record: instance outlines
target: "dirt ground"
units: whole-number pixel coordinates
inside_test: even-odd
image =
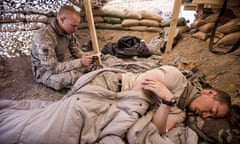
[[[184,34],[172,51],[171,57],[181,56],[189,61],[193,61],[197,64],[197,68],[201,71],[206,75],[205,80],[211,85],[215,87],[223,90],[227,92],[231,95],[233,104],[234,103],[240,104],[240,49],[232,53],[224,55],[216,55],[209,52],[208,48],[208,44],[204,41],[193,38],[188,34]],[[31,66],[30,57],[26,56],[14,58],[4,58],[0,57],[0,99],[35,99],[48,100],[55,101],[60,99],[67,92],[58,92],[44,86],[35,82],[32,75],[31,70]]]

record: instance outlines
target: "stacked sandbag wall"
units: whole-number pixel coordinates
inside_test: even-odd
[[[140,11],[135,11],[127,9],[123,9],[111,8],[108,7],[106,8],[93,9],[93,17],[95,25],[97,29],[108,29],[121,30],[138,31],[142,31],[157,32],[161,31],[161,27],[160,26],[162,19],[162,17],[157,13],[153,11],[148,11],[144,10]],[[80,13],[82,18],[82,22],[79,27],[80,29],[87,28],[88,28],[88,26],[85,11],[81,11]]]
[[[215,46],[225,48],[233,46],[237,41],[240,37],[240,17],[234,14],[231,10],[227,9],[224,14],[221,18],[216,28],[216,30],[214,38],[213,43]],[[216,21],[220,12],[220,8],[219,10],[211,10],[207,9],[209,10],[204,10],[200,11],[196,14],[196,18],[192,24],[191,25],[191,29],[192,27],[195,31],[192,35],[192,37],[208,42],[209,42],[211,34],[212,31]]]
[[[14,57],[22,55],[30,55],[31,41],[33,33],[40,28],[51,22],[51,21],[56,15],[57,10],[63,5],[73,5],[77,7],[80,12],[82,22],[79,26],[79,30],[88,28],[88,26],[82,0],[57,0],[59,1],[51,0],[2,0],[0,3],[0,48],[0,56]],[[93,11],[95,25],[97,29],[116,30],[120,30],[136,32],[147,32],[157,34],[166,26],[162,26],[163,19],[158,12],[154,11],[147,10],[143,10],[119,9],[112,7],[103,7],[104,4],[111,0],[91,0]]]

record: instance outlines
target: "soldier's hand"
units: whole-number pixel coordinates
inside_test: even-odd
[[[90,66],[93,62],[92,56],[89,54],[83,54],[80,60],[80,62],[81,62],[83,66]]]

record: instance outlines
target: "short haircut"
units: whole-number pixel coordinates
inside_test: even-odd
[[[72,6],[66,5],[62,6],[59,10],[58,15],[59,16],[63,14],[68,14],[66,15],[71,14],[75,14],[79,16],[80,16],[78,11]]]
[[[229,94],[223,91],[218,89],[214,89],[217,93],[217,94],[214,99],[218,101],[222,104],[226,104],[230,110],[231,106],[231,98]]]

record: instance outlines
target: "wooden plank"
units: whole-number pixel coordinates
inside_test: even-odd
[[[169,56],[172,49],[173,42],[175,34],[175,32],[178,20],[178,16],[180,11],[181,3],[182,5],[182,0],[175,0],[174,6],[173,9],[173,15],[170,26],[170,30],[167,43],[166,48],[164,55],[163,64],[167,64],[169,60],[169,57],[171,56]]]
[[[206,4],[211,5],[211,4],[215,6],[217,5],[222,6],[222,5],[224,1],[225,0],[193,0],[192,3],[195,4]],[[240,1],[238,0],[228,0],[228,2],[227,6],[239,6],[240,5]]]
[[[94,22],[92,9],[91,2],[90,0],[84,0],[84,5],[87,19],[89,27],[90,37],[92,41],[92,43],[93,49],[96,54],[97,57],[98,55],[98,64],[102,64],[101,57],[100,58],[101,54],[101,53],[99,49],[98,41],[96,33],[95,25]]]
[[[186,11],[190,10],[188,11],[196,11],[198,5],[196,4],[188,3],[183,4],[184,6],[184,10]]]
[[[219,5],[223,3],[223,0],[193,0],[192,3],[197,4],[219,4]]]

